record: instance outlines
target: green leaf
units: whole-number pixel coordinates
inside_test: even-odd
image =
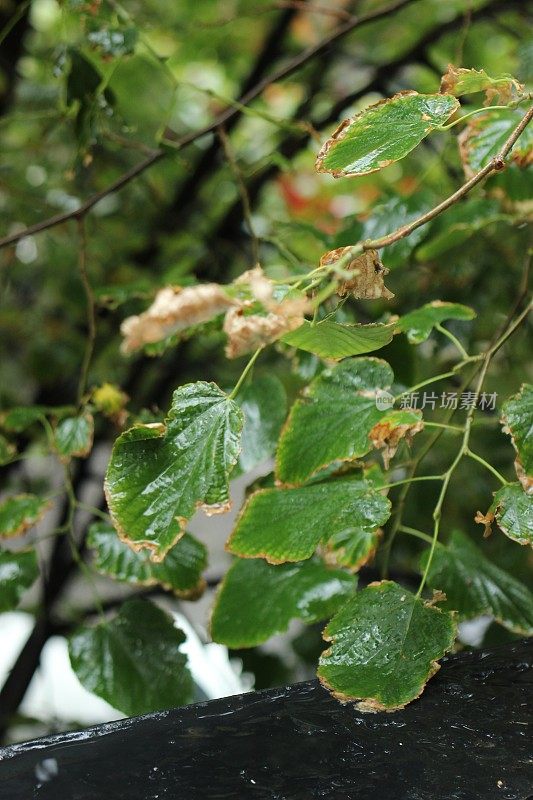
[[[341,570],[329,569],[318,559],[295,564],[273,566],[260,559],[238,559],[233,564],[226,575],[218,592],[211,620],[211,633],[214,640],[233,648],[254,647],[276,634],[286,631],[292,618],[298,618],[308,624],[330,617],[353,592],[356,578]]]
[[[479,520],[490,524],[490,514],[494,516],[501,530],[511,539],[519,544],[533,546],[533,497],[525,493],[519,483],[512,483],[503,487],[495,493],[493,503],[487,515],[489,519],[483,518]]]
[[[392,710],[401,708],[421,694],[427,682],[439,668],[437,660],[453,647],[456,626],[452,614],[430,605],[392,581],[385,581],[369,586],[352,597],[331,620],[322,635],[332,645],[320,658],[318,676],[322,683],[340,700],[361,700],[364,710]]]
[[[326,544],[326,562],[349,568],[355,572],[374,558],[382,536],[382,529],[372,530],[366,530],[352,526],[337,532],[330,537]]]
[[[373,446],[377,449],[381,449],[385,469],[389,468],[390,461],[395,455],[399,445],[402,440],[410,444],[414,436],[423,429],[424,425],[421,412],[417,410],[405,409],[388,411],[371,430],[369,436]]]
[[[417,261],[423,262],[435,259],[452,249],[458,247],[479,231],[495,223],[505,221],[511,223],[513,219],[512,215],[503,213],[501,205],[497,200],[490,198],[472,198],[453,206],[440,216],[432,228],[432,235],[418,247],[416,254]]]
[[[458,531],[454,531],[447,547],[439,545],[435,551],[428,575],[428,582],[431,587],[443,591],[446,595],[447,600],[439,605],[443,608],[458,611],[461,619],[470,619],[483,614],[492,615],[502,625],[512,631],[526,635],[533,635],[533,595],[528,588],[506,572],[490,562],[468,537]],[[421,559],[421,571],[425,569],[429,553],[425,551]]]
[[[32,494],[21,494],[9,497],[0,503],[0,538],[10,538],[21,535],[29,528],[36,524],[43,516],[50,506],[50,502],[46,499]]]
[[[456,303],[445,302],[437,300],[427,304],[401,317],[397,323],[397,327],[406,334],[410,343],[418,344],[426,340],[435,326],[448,319],[465,320],[471,320],[476,316],[474,311],[469,307]]]
[[[34,582],[38,576],[38,565],[35,551],[33,549],[19,552],[0,551],[0,613],[16,608],[23,594]]]
[[[280,380],[275,375],[267,375],[256,378],[241,391],[234,400],[240,407],[244,415],[244,423],[242,431],[241,442],[242,449],[239,458],[239,467],[242,472],[247,472],[268,459],[274,454],[281,429],[287,413],[287,399],[285,390]]]
[[[324,358],[338,359],[370,352],[379,349],[387,344],[393,339],[395,324],[385,325],[380,323],[372,324],[341,324],[333,321],[327,320],[313,324],[306,320],[300,327],[282,337],[283,342]]]
[[[507,109],[498,111],[492,111],[474,118],[466,126],[459,139],[460,153],[466,175],[469,177],[487,165],[490,160],[498,154],[512,132],[520,122],[525,113],[519,109]],[[518,165],[524,167],[531,163],[533,147],[533,131],[530,124],[523,132],[511,151],[511,158]]]
[[[166,555],[163,563],[152,563],[147,552],[136,552],[121,540],[112,526],[104,522],[97,522],[90,527],[87,542],[88,546],[96,551],[94,565],[98,571],[117,580],[144,586],[160,585],[182,598],[197,598],[202,594],[205,587],[205,580],[201,577],[207,563],[207,551],[204,545],[186,532]]]
[[[6,464],[16,455],[16,447],[11,443],[2,435],[0,433],[0,467]]]
[[[533,384],[523,384],[519,393],[508,399],[503,405],[501,422],[503,426],[503,430],[511,435],[513,445],[517,454],[515,462],[515,467],[519,480],[526,492],[533,492]]]
[[[133,54],[138,37],[138,30],[134,27],[115,27],[98,28],[87,33],[87,40],[91,46],[101,52],[105,56],[118,57]]]
[[[506,73],[494,78],[489,76],[484,70],[457,68],[450,64],[441,82],[441,92],[458,97],[469,94],[485,91],[487,96],[487,100],[501,105],[511,101],[514,92],[521,93],[524,88],[519,82],[510,75]]]
[[[343,121],[331,137],[323,146],[317,158],[317,171],[331,173],[335,177],[366,174],[379,170],[404,157],[411,151],[431,132],[443,124],[459,107],[458,101],[450,95],[432,94],[419,94],[415,92],[405,92],[371,106],[350,119]]]
[[[376,406],[377,391],[389,388],[393,380],[392,370],[386,362],[372,357],[346,360],[323,372],[309,384],[302,397],[294,403],[282,434],[278,448],[276,474],[281,483],[301,484],[322,468],[337,460],[354,460],[368,453],[373,448],[368,434],[384,414]]]
[[[125,432],[116,440],[106,475],[105,488],[109,508],[120,537],[135,549],[149,548],[152,560],[160,561],[181,536],[185,523],[200,505],[209,513],[220,513],[229,510],[229,476],[238,457],[243,414],[236,404],[213,383],[199,382],[182,386],[174,392],[171,408],[164,424],[139,425]]]
[[[59,455],[62,460],[67,460],[72,457],[86,457],[90,452],[92,447],[94,431],[94,423],[93,416],[87,412],[78,416],[72,417],[68,417],[59,422],[54,432],[55,444],[56,449]]]
[[[3,427],[7,430],[19,433],[24,431],[36,422],[41,422],[45,416],[52,416],[59,419],[74,412],[74,408],[70,406],[52,407],[39,405],[37,406],[18,406],[10,409],[1,415],[0,420]]]
[[[72,668],[83,686],[128,716],[144,714],[186,704],[192,697],[192,679],[186,664],[186,656],[178,651],[186,636],[175,626],[171,617],[149,601],[133,599],[124,603],[115,618],[101,622],[94,627],[81,627],[70,639],[69,652]]]
[[[246,503],[226,546],[229,551],[242,557],[252,558],[261,557],[274,564],[307,559],[312,555],[321,541],[325,541],[340,532],[351,531],[373,532],[388,520],[390,513],[390,501],[364,480],[335,480],[330,482],[289,489],[266,489],[255,492]]]

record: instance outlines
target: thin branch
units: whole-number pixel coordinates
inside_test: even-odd
[[[361,246],[362,250],[375,250],[384,248],[393,244],[411,234],[414,230],[432,220],[464,197],[477,185],[492,173],[502,171],[507,165],[505,159],[508,154],[533,117],[533,106],[531,106],[497,154],[480,170],[451,195],[439,204],[412,222],[383,237],[373,240],[367,240]]]
[[[419,0],[397,0],[387,6],[352,18],[338,27],[318,43],[306,49],[268,76],[259,81],[239,99],[240,106],[245,106],[262,94],[264,90],[272,84],[289,76],[326,50],[332,45],[357,28],[374,21],[384,18]],[[132,180],[165,157],[168,151],[164,149],[158,149],[153,151],[143,160],[129,169],[107,187],[89,198],[75,210],[58,214],[0,239],[0,249],[15,243],[28,236],[33,235],[61,224],[71,219],[80,219],[105,197],[120,190]],[[172,131],[166,131],[166,138],[173,142],[173,150],[181,150],[206,135],[214,132],[225,123],[241,114],[240,108],[230,107],[218,114],[212,122],[201,128],[179,137]]]
[[[87,324],[88,332],[85,352],[80,373],[78,388],[78,405],[81,404],[86,388],[88,372],[94,348],[96,338],[95,297],[90,282],[87,269],[87,243],[85,225],[85,218],[78,219],[79,241],[79,273],[86,297],[87,317]]]
[[[238,187],[241,199],[245,221],[250,235],[252,248],[252,257],[253,263],[259,263],[259,240],[254,227],[251,204],[246,185],[228,136],[223,126],[218,129],[218,134],[220,138],[227,161]]]

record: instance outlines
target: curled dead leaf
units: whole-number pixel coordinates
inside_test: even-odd
[[[353,277],[340,282],[337,292],[341,297],[350,294],[357,299],[391,299],[395,296],[384,284],[384,278],[390,272],[382,263],[377,250],[368,250],[351,260],[345,269],[349,272],[353,273]],[[350,247],[343,247],[330,251],[321,257],[320,266],[333,264],[345,256],[349,251]]]
[[[375,449],[383,449],[382,455],[384,464],[386,471],[389,467],[390,460],[394,457],[401,440],[405,438],[408,445],[410,445],[414,436],[423,429],[424,423],[422,418],[415,422],[409,422],[400,424],[396,424],[385,417],[370,430],[369,437]]]
[[[484,514],[478,510],[475,516],[474,521],[479,524],[483,524],[485,526],[483,536],[484,538],[488,538],[492,533],[492,525],[495,519],[495,515],[491,510]]]
[[[243,308],[235,308],[228,311],[225,318],[223,329],[228,337],[228,341],[225,352],[227,357],[232,359],[253,351],[274,341],[286,333],[300,327],[304,320],[302,304],[297,307],[286,308],[283,313],[276,313],[270,312],[265,316],[257,314],[245,315]]]
[[[198,286],[184,287],[165,287],[158,292],[152,305],[142,314],[125,319],[120,327],[124,338],[121,349],[125,353],[130,353],[148,344],[160,341],[177,332],[209,320],[231,308],[235,303],[219,284],[203,284]]]

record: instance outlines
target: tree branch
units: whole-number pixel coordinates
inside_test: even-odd
[[[374,21],[390,15],[419,0],[396,0],[391,4],[363,15],[355,16],[337,28],[317,44],[304,50],[285,65],[275,70],[272,74],[257,82],[239,101],[241,106],[247,105],[260,95],[271,84],[289,76],[355,29]],[[73,219],[80,219],[99,202],[110,194],[116,193],[136,177],[161,160],[167,155],[168,151],[164,149],[158,149],[153,151],[143,160],[129,169],[107,187],[91,196],[75,210],[58,214],[0,239],[0,249],[13,244],[28,236],[36,234]],[[237,107],[229,107],[222,112],[208,125],[179,137],[169,130],[165,137],[173,142],[173,150],[181,150],[241,114],[241,109]]]

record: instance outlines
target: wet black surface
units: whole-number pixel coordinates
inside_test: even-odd
[[[421,698],[402,711],[392,714],[363,714],[332,699],[315,681],[280,689],[243,695],[96,727],[88,731],[42,739],[0,750],[0,800],[90,800],[135,800],[253,798],[257,800],[351,800],[356,799],[390,800],[533,800],[533,748],[527,725],[531,720],[533,643],[522,642],[486,653],[471,653],[448,658]]]

